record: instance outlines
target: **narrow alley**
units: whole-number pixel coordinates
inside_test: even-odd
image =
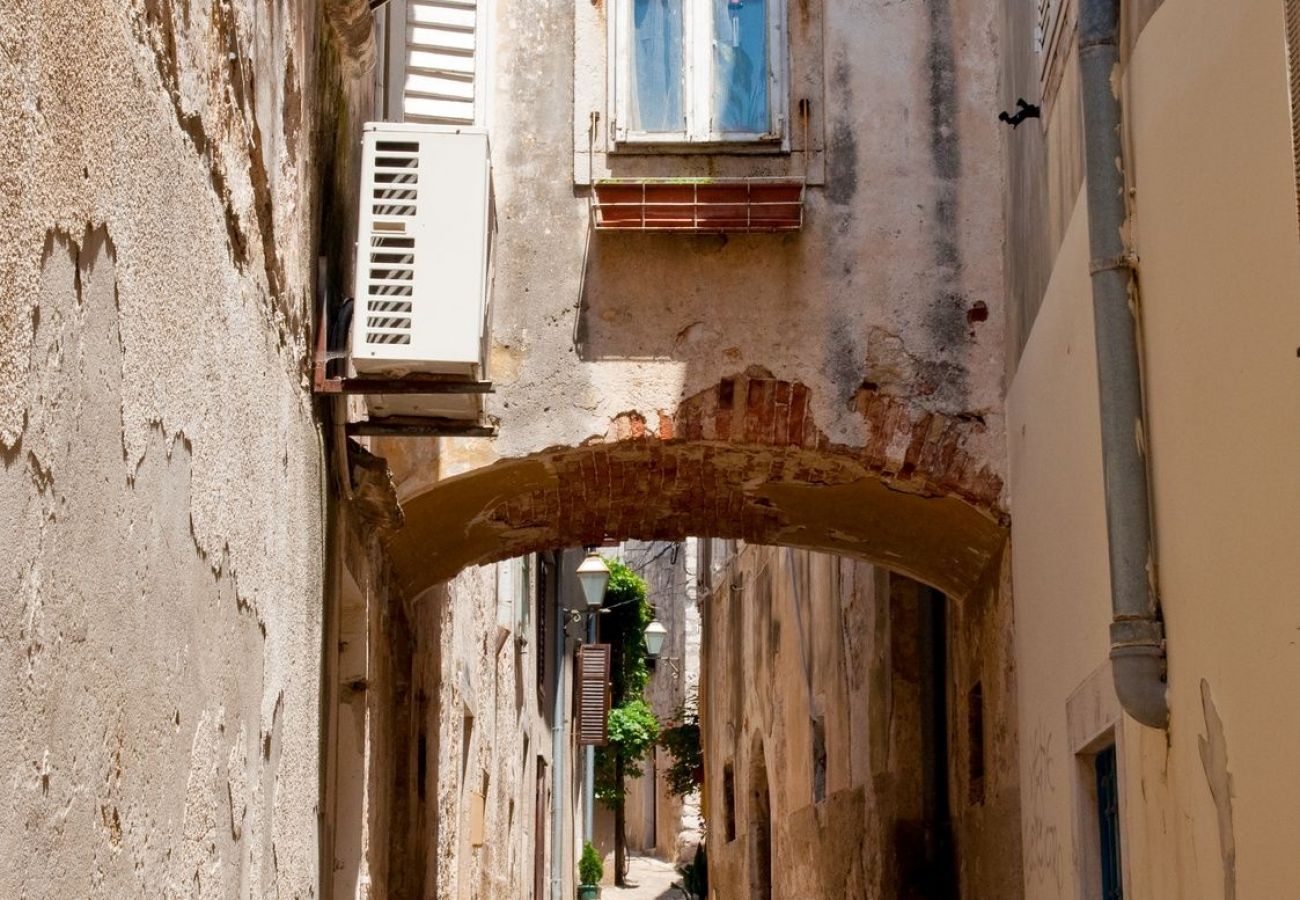
[[[1300,1],[1278,0],[344,0],[7,0],[0,12],[0,576],[0,899],[262,900],[1261,900],[1300,897],[1300,725],[1288,687],[1300,681],[1300,474]]]

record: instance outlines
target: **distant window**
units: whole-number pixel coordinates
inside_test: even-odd
[[[462,730],[461,763],[461,779],[462,789],[467,782],[469,770],[469,764],[474,728],[474,716],[466,709],[463,714]]]
[[[1059,88],[1073,43],[1076,21],[1074,0],[1037,0],[1034,48],[1038,57],[1039,75],[1039,92],[1045,112],[1050,111]]]
[[[814,802],[820,802],[826,799],[827,763],[827,754],[824,718],[819,717],[813,721],[812,738],[812,788]]]
[[[518,632],[526,635],[530,616],[530,606],[528,592],[531,579],[532,559],[531,555],[526,555],[519,560],[519,568],[516,597],[516,620]]]
[[[736,837],[736,813],[734,769],[730,762],[724,765],[723,784],[725,823],[726,842],[734,841]]]
[[[424,801],[426,796],[427,768],[427,761],[428,741],[425,729],[422,724],[418,732],[417,754],[417,773],[416,780],[417,796],[420,801]]]
[[[970,804],[975,805],[983,804],[985,800],[985,765],[984,706],[981,682],[976,682],[968,694],[967,712],[968,770],[968,799]]]
[[[616,140],[629,143],[697,142],[704,143],[780,141],[784,137],[786,88],[784,4],[778,0],[614,0],[615,120]]]
[[[539,702],[544,704],[546,669],[547,636],[546,621],[546,602],[550,569],[546,562],[539,557],[536,570],[535,613],[536,640],[533,649],[536,661],[536,680]]]

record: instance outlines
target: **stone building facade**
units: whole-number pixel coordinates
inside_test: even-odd
[[[514,1],[480,5],[475,26],[487,94],[473,117],[490,135],[496,223],[488,417],[498,430],[495,439],[374,438],[362,442],[389,466],[403,522],[381,541],[390,613],[380,643],[410,655],[390,676],[396,683],[437,657],[444,701],[458,666],[477,669],[483,634],[447,622],[481,620],[487,599],[473,567],[553,550],[629,539],[679,541],[698,534],[816,548],[876,560],[964,598],[996,578],[1006,537],[1001,398],[1002,295],[1000,135],[987,113],[998,87],[994,53],[985,40],[996,22],[990,6],[962,0],[934,9],[873,3],[869,29],[856,8],[835,2],[788,9],[780,36],[790,66],[779,85],[787,110],[780,147],[621,149],[605,126],[615,105],[605,78],[621,64],[609,32],[613,6],[558,7]],[[806,186],[802,230],[795,234],[689,235],[606,233],[592,230],[592,178],[694,177],[799,177]],[[346,180],[362,120],[399,117],[392,53],[412,8],[395,1],[369,22],[352,4],[336,4],[344,61],[355,61],[332,162],[333,189],[322,241],[334,283],[350,284],[355,193]],[[457,870],[457,892],[489,891],[447,853],[464,843],[459,813],[438,815],[438,837],[412,829],[409,758],[392,789],[377,785],[366,818],[412,840],[400,868],[425,872],[393,895],[425,896]],[[566,827],[558,875],[548,846],[532,867],[568,889],[580,830]],[[375,712],[376,746],[409,747],[401,713]],[[463,763],[440,750],[439,803],[465,799],[456,789]],[[488,756],[513,759],[532,724],[500,730]],[[550,768],[570,810],[578,807],[570,745],[563,766]],[[454,715],[439,721],[443,748],[465,745]],[[509,845],[509,815],[496,817],[490,845]],[[477,681],[475,691],[515,690],[499,673]],[[334,406],[334,423],[362,414]]]
[[[947,785],[957,883],[978,896],[1091,897],[1109,877],[1134,897],[1283,897],[1297,893],[1300,786],[1288,753],[1300,737],[1283,688],[1296,680],[1294,585],[1297,284],[1300,280],[1286,27],[1295,3],[1131,0],[1120,7],[1120,63],[1108,83],[1121,104],[1126,254],[1097,260],[1089,249],[1077,25],[1084,0],[773,3],[775,131],[750,144],[628,145],[615,3],[467,2],[480,43],[475,123],[490,132],[497,231],[487,438],[348,438],[364,406],[311,396],[312,333],[353,278],[362,123],[394,116],[393,36],[405,33],[415,0],[88,0],[10,0],[0,15],[0,653],[11,686],[0,702],[0,894],[7,896],[556,897],[572,889],[580,794],[568,710],[572,548],[612,541],[744,540],[705,602],[706,630],[775,688],[720,717],[735,678],[706,672],[705,702],[736,786],[735,840],[717,842],[718,872],[750,872],[754,834],[791,865],[772,872],[888,895],[925,838],[939,785]],[[1121,711],[1110,677],[1108,558],[1089,276],[1116,264],[1129,270],[1142,328],[1145,425],[1169,709],[1168,729],[1145,728]],[[773,177],[802,180],[802,229],[786,234],[605,233],[592,227],[593,181]],[[926,738],[910,641],[925,629],[942,672],[949,769],[889,755]],[[871,843],[839,854],[822,837],[859,808]],[[706,786],[710,818],[726,810],[726,759]],[[1040,111],[1013,130],[996,119],[1020,97]],[[948,597],[942,629],[910,594]],[[1099,845],[1100,790],[1111,791],[1109,840]],[[832,627],[799,636],[802,611]]]
[[[715,540],[717,571],[702,595],[704,642],[701,708],[705,753],[705,801],[711,898],[802,896],[872,898],[1021,896],[1020,803],[1013,642],[1009,602],[991,586],[957,603],[916,582],[852,559],[785,548],[743,544],[737,551]]]

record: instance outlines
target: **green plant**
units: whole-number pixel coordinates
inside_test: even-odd
[[[611,573],[605,596],[605,614],[600,617],[600,638],[611,645],[611,709],[608,720],[607,745],[597,748],[595,795],[614,812],[614,849],[615,883],[622,887],[626,870],[624,787],[626,776],[642,774],[639,764],[658,738],[658,721],[643,695],[649,676],[644,628],[653,620],[653,612],[647,599],[648,590],[645,581],[630,568],[617,560],[607,560]]]
[[[616,560],[607,560],[611,573],[606,592],[604,605],[607,612],[601,616],[601,637],[615,648],[611,676],[611,692],[614,705],[641,696],[649,678],[649,671],[644,631],[653,619],[653,611],[647,599],[648,588],[644,580],[625,564]]]
[[[612,709],[608,719],[608,745],[601,748],[597,755],[596,797],[611,810],[622,802],[625,795],[624,778],[641,776],[642,772],[640,764],[654,745],[659,735],[659,723],[648,703],[639,697]]]
[[[707,896],[708,887],[706,851],[703,843],[697,846],[696,854],[693,862],[679,866],[677,870],[683,877],[682,888],[691,898],[703,898]]]
[[[585,885],[598,885],[603,877],[603,864],[600,854],[590,841],[584,843],[578,867],[580,884]]]
[[[670,793],[676,796],[683,796],[694,791],[702,780],[704,762],[700,727],[698,714],[689,704],[678,711],[674,719],[660,730],[658,742],[673,759],[666,773],[666,781]]]

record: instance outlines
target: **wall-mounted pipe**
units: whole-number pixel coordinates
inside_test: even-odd
[[[1083,108],[1092,287],[1099,385],[1103,463],[1113,617],[1110,632],[1112,669],[1116,694],[1124,710],[1143,725],[1167,728],[1169,713],[1165,676],[1165,645],[1156,585],[1139,341],[1138,302],[1132,255],[1126,244],[1127,207],[1121,129],[1119,28],[1121,0],[1080,0],[1078,36]]]
[[[557,578],[552,607],[555,657],[554,662],[554,690],[552,714],[552,826],[551,849],[551,900],[565,900],[563,888],[566,855],[565,828],[565,721],[566,707],[564,670],[567,656],[565,611],[562,606],[561,582]],[[539,646],[538,653],[544,653],[545,649]]]

